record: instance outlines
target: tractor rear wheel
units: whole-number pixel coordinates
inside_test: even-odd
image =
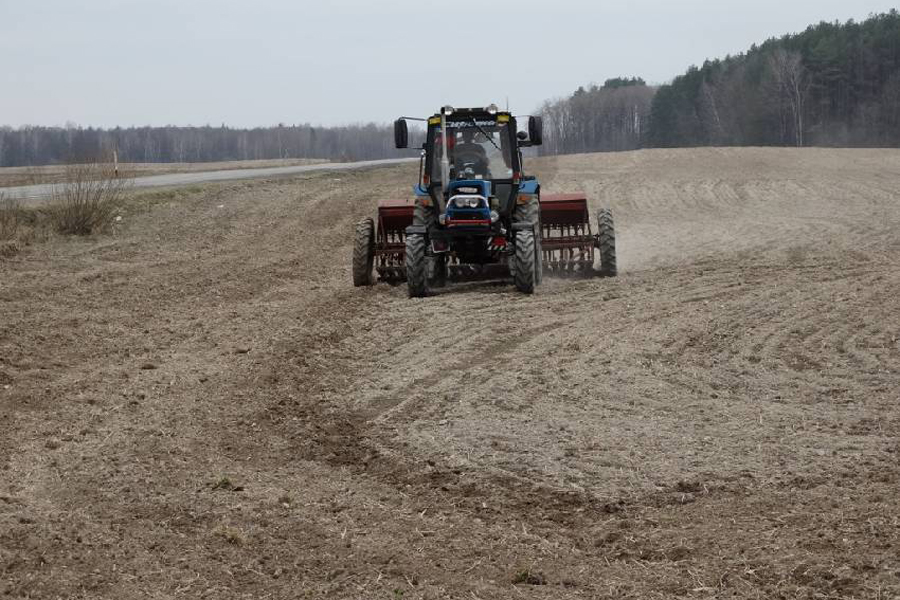
[[[354,243],[352,266],[353,282],[356,287],[374,284],[372,274],[375,249],[375,231],[373,219],[366,218],[359,221],[356,225]]]
[[[535,288],[537,275],[535,266],[536,258],[536,254],[535,237],[533,231],[521,230],[516,233],[515,240],[515,260],[514,283],[518,291],[527,294],[532,294]]]
[[[405,253],[405,262],[407,277],[408,293],[409,297],[425,297],[428,293],[428,274],[426,248],[426,236],[419,234],[414,234],[406,236]]]
[[[612,213],[610,209],[601,209],[598,213],[597,217],[598,223],[598,245],[600,257],[600,266],[599,275],[607,277],[617,276],[616,248],[614,223]]]

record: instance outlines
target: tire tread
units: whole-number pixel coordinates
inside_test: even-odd
[[[617,275],[617,265],[614,222],[611,209],[601,209],[598,213],[598,242],[600,258],[600,268],[599,272],[601,276],[612,277]]]
[[[406,237],[405,254],[405,262],[407,274],[407,279],[408,293],[409,297],[423,297],[427,295],[428,291],[427,279],[428,277],[426,255],[426,243],[425,236],[421,235],[410,235]]]
[[[375,235],[373,218],[364,218],[357,223],[355,228],[352,264],[353,282],[355,287],[368,286],[374,283],[372,272],[374,260],[374,241]]]
[[[535,288],[537,276],[535,266],[536,256],[535,237],[532,231],[517,231],[515,243],[515,264],[514,283],[518,291],[527,294],[532,294]]]

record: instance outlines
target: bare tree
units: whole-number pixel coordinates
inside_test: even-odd
[[[704,79],[701,84],[699,102],[699,109],[700,117],[706,131],[708,132],[709,140],[713,145],[718,145],[726,143],[726,135],[720,113],[718,96],[720,95],[718,90],[715,85]]]
[[[570,97],[547,102],[540,108],[544,120],[544,144],[540,149],[541,154],[558,154],[580,152],[613,151],[632,150],[640,147],[649,116],[654,90],[641,82],[615,86],[608,84],[602,87],[592,86],[587,89],[581,88]]]
[[[791,112],[796,145],[801,148],[804,144],[804,116],[805,104],[810,85],[810,81],[800,53],[779,48],[774,51],[769,60],[770,66],[777,86],[781,96],[787,99]]]

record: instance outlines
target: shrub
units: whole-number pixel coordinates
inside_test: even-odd
[[[54,227],[60,234],[88,235],[106,230],[113,222],[124,194],[130,185],[130,180],[117,177],[112,165],[100,163],[90,163],[66,166],[65,182],[54,186],[51,196],[49,211]]]

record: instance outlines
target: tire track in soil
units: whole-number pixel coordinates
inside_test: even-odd
[[[563,492],[543,487],[539,482],[497,470],[476,485],[460,469],[410,455],[402,443],[398,443],[390,422],[397,409],[414,410],[413,403],[452,376],[431,373],[421,376],[411,375],[412,381],[391,394],[376,395],[359,410],[349,409],[347,398],[357,386],[353,377],[337,382],[330,367],[327,372],[287,375],[286,380],[303,381],[307,388],[319,377],[325,377],[330,392],[309,403],[280,403],[268,407],[253,419],[287,430],[284,438],[304,440],[289,451],[293,457],[350,470],[355,476],[378,481],[399,489],[415,488],[423,503],[428,496],[437,496],[436,505],[451,502],[461,507],[465,506],[485,517],[484,502],[490,500],[493,514],[502,521],[510,514],[531,515],[531,520],[568,522],[591,508],[605,512],[618,510],[617,504],[605,502],[573,492]],[[358,325],[371,320],[368,301],[344,291],[336,299],[330,298],[312,311],[326,313],[327,307],[336,301],[342,308],[340,333],[329,334],[329,345],[335,356],[323,361],[329,365],[348,360],[344,345],[358,343]],[[516,348],[559,326],[562,322],[554,322],[520,332],[503,342],[494,341],[479,348],[472,358],[501,359]],[[292,339],[281,352],[294,355],[297,350],[311,345],[306,332],[296,332],[300,337]],[[348,372],[355,373],[370,360],[368,351],[359,354],[346,365]],[[402,308],[389,311],[389,323],[382,326],[384,330],[393,329],[406,318]],[[457,363],[462,368],[481,361],[473,360]],[[399,303],[408,304],[404,290],[394,290],[402,292]],[[329,348],[319,345],[319,351],[327,355]],[[292,382],[284,384],[288,390],[299,384]],[[393,401],[396,397],[406,398],[400,402]],[[450,367],[452,374],[461,372]]]
[[[510,335],[503,335],[479,348],[474,352],[454,361],[440,362],[444,353],[437,353],[436,362],[428,357],[424,360],[434,372],[416,379],[395,392],[378,396],[368,402],[369,408],[361,415],[369,422],[381,424],[390,419],[394,412],[411,410],[410,402],[421,401],[422,396],[426,396],[430,390],[452,379],[457,384],[464,383],[470,374],[469,370],[472,365],[479,366],[483,364],[501,360],[513,353],[520,346],[535,339],[542,334],[569,323],[563,321],[556,321],[544,325],[518,330]],[[454,347],[445,348],[445,353],[454,352]],[[439,331],[435,337],[439,338]]]

